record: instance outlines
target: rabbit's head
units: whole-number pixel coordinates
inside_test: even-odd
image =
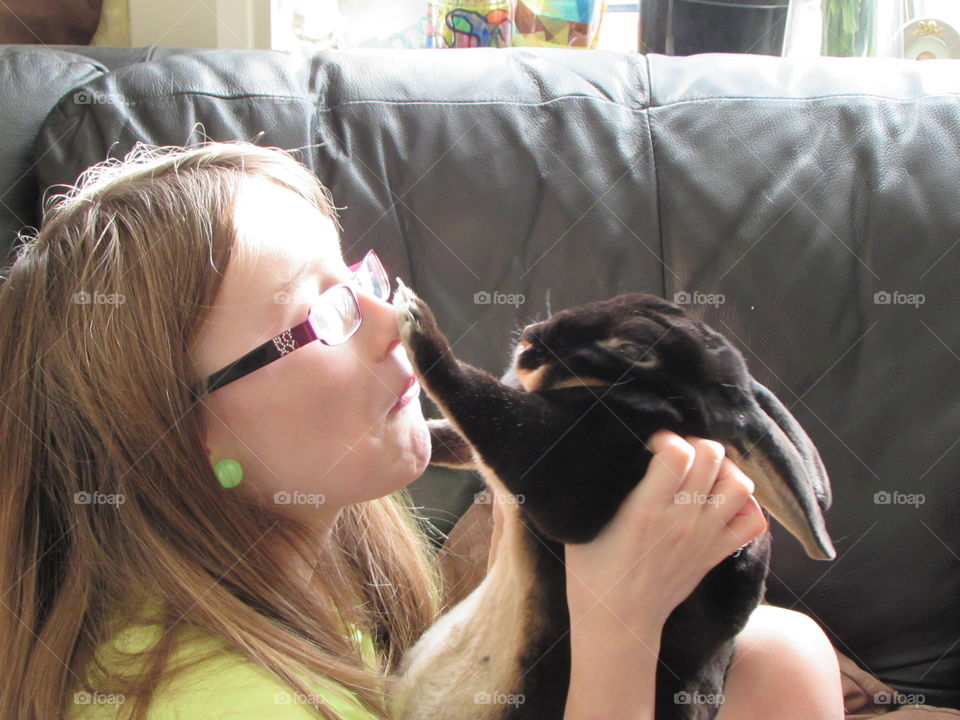
[[[622,386],[656,399],[660,410],[666,409],[685,425],[704,428],[704,436],[724,444],[727,454],[754,482],[757,501],[802,543],[810,558],[834,559],[835,552],[822,515],[832,501],[827,473],[812,442],[792,415],[769,390],[752,378],[739,351],[721,335],[685,312],[682,308],[659,297],[642,293],[631,293],[563,311],[524,328],[514,350],[512,367],[502,380],[533,392],[585,386]]]

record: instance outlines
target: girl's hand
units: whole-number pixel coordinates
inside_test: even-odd
[[[604,608],[629,626],[648,631],[651,622],[665,622],[671,611],[687,597],[710,570],[743,545],[765,532],[768,524],[752,494],[755,486],[724,454],[723,446],[716,442],[691,436],[685,439],[672,432],[663,430],[653,433],[647,445],[654,454],[645,476],[629,494],[608,525],[589,543],[565,545],[568,603],[573,623],[582,612]]]

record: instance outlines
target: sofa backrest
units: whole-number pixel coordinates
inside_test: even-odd
[[[0,131],[4,140],[0,145],[0,258],[6,257],[18,233],[26,227],[35,227],[40,220],[35,210],[38,188],[36,180],[34,147],[41,125],[60,99],[71,90],[105,71],[104,67],[91,59],[62,50],[31,46],[0,45]]]
[[[744,55],[664,56],[554,50],[334,51],[305,58],[263,51],[197,51],[77,79],[44,123],[32,155],[40,188],[74,181],[81,170],[107,156],[120,157],[138,141],[164,145],[202,140],[256,139],[263,145],[297,148],[340,205],[348,263],[375,247],[392,274],[401,276],[428,301],[460,358],[499,374],[504,369],[514,328],[562,308],[627,291],[647,291],[680,301],[740,347],[755,377],[781,397],[815,441],[833,481],[834,504],[826,517],[839,557],[831,564],[809,560],[795,540],[775,524],[768,601],[812,614],[842,651],[901,692],[923,693],[929,704],[960,707],[960,638],[957,504],[960,361],[960,300],[956,292],[960,213],[955,186],[960,157],[960,67],[955,61],[796,60]]]

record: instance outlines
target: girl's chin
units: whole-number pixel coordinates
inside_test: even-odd
[[[431,439],[429,429],[426,422],[421,413],[417,412],[417,418],[416,427],[414,428],[415,436],[413,440],[414,444],[414,454],[418,459],[417,477],[423,474],[429,464],[432,451]]]
[[[400,441],[403,445],[398,451],[399,455],[407,459],[407,465],[412,476],[408,481],[411,482],[423,474],[429,464],[432,449],[429,429],[420,409],[410,409],[409,417],[401,419],[404,425],[403,430],[399,435]],[[400,413],[409,409],[403,408]]]

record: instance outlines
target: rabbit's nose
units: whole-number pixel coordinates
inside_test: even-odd
[[[538,323],[527,327],[521,337],[521,340],[526,342],[533,348],[539,351],[545,350],[548,346],[544,340],[543,333],[543,323]]]
[[[540,322],[535,324],[527,325],[523,330],[520,336],[521,341],[531,342],[540,335],[538,333],[540,326]]]

